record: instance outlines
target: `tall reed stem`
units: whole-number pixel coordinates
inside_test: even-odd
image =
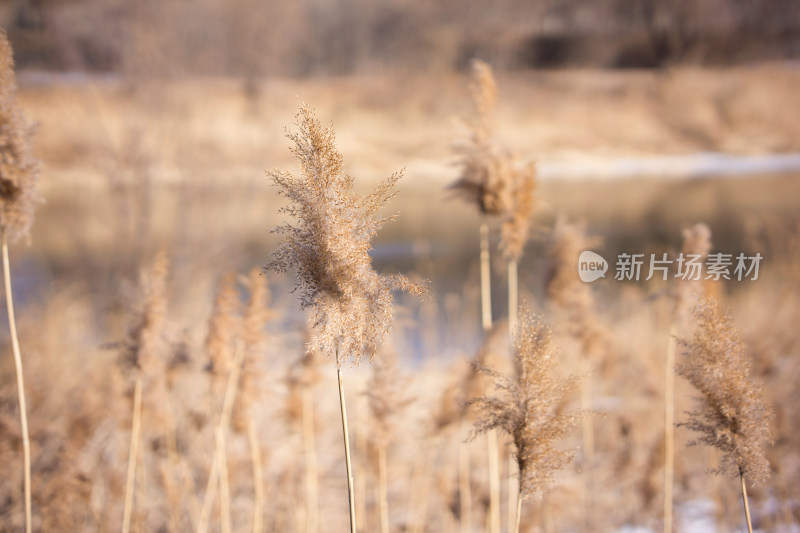
[[[30,448],[26,401],[22,361],[16,328],[11,285],[9,257],[7,239],[4,231],[2,237],[2,247],[5,291],[8,317],[15,367],[18,393],[18,397],[23,448],[24,488],[25,528],[26,533],[30,533],[32,529],[31,482],[31,467]]]
[[[586,507],[586,530],[590,532],[595,531],[595,500],[594,475],[595,457],[594,424],[591,416],[584,416],[582,420],[582,433],[583,455],[587,477],[587,484],[588,488],[585,501]],[[581,363],[582,372],[585,377],[581,381],[581,409],[586,412],[591,411],[593,403],[592,396],[592,385],[591,362],[584,353]]]
[[[482,326],[485,332],[489,332],[492,327],[491,288],[490,255],[489,228],[487,223],[483,222],[480,227],[480,252],[481,294]]]
[[[389,533],[388,495],[388,484],[386,446],[380,445],[378,448],[378,462],[379,484],[379,497],[380,513],[381,533]]]
[[[470,485],[470,461],[468,444],[461,442],[458,449],[459,455],[459,488],[460,512],[461,532],[472,532],[471,486]]]
[[[254,421],[251,415],[247,421],[247,434],[249,446],[251,454],[251,461],[253,470],[254,496],[253,516],[252,529],[253,533],[261,533],[263,529],[263,507],[264,493],[261,454]]]
[[[130,525],[132,513],[136,465],[140,436],[142,392],[142,379],[139,375],[135,381],[132,414],[132,424],[128,466],[126,480],[126,488],[124,502],[122,533],[128,533],[130,530]]]
[[[231,533],[230,493],[227,463],[227,454],[226,439],[222,427],[218,427],[215,432],[216,442],[217,459],[219,466],[220,504],[220,515],[221,529],[222,533]]]
[[[518,265],[517,261],[512,259],[508,261],[508,283],[509,323],[509,338],[512,338],[516,331],[518,319]]]
[[[224,494],[227,487],[227,467],[220,462],[226,460],[225,456],[220,457],[220,446],[224,446],[226,433],[229,424],[236,395],[238,382],[245,353],[241,342],[237,342],[234,363],[228,376],[223,404],[218,425],[215,431],[215,450],[204,497],[197,529],[198,533],[205,533],[208,529],[212,504],[216,497],[216,485],[215,481],[219,481],[222,492],[220,505],[221,509],[222,527],[224,531],[230,530],[230,522],[225,520],[229,517],[229,494]],[[225,478],[224,482],[221,478],[224,472]]]
[[[367,428],[369,427],[368,406],[366,397],[359,394],[356,398],[355,408],[356,426],[354,430],[357,456],[357,466],[362,472],[366,472],[368,468],[368,437]],[[370,524],[367,514],[367,479],[365,475],[361,475],[355,481],[354,489],[356,500],[356,522],[361,525],[362,529],[368,529]]]
[[[489,228],[487,222],[482,222],[480,228],[480,252],[481,274],[481,290],[482,324],[485,334],[489,333],[492,327],[491,292],[490,257]],[[496,430],[490,430],[487,434],[487,445],[490,491],[489,514],[489,525],[491,533],[499,533],[500,527],[499,486],[498,447]]]
[[[356,524],[355,497],[353,487],[353,479],[348,431],[346,409],[341,367],[337,367],[338,386],[344,442],[347,476],[350,518],[350,527],[351,533],[356,533],[357,529]]]
[[[664,533],[672,533],[673,509],[674,455],[674,393],[676,338],[677,328],[674,322],[670,327],[665,366],[665,425],[664,430],[665,434],[664,449],[665,456],[664,471]]]
[[[496,429],[492,429],[487,432],[487,446],[490,490],[489,515],[489,529],[490,533],[500,533],[500,490],[499,469],[498,446],[498,435]]]
[[[516,468],[516,460],[512,452],[508,454],[507,506],[507,527],[510,529],[515,522],[515,510],[519,492],[519,488],[517,484],[518,478],[513,475]]]
[[[740,476],[741,486],[743,498],[743,502],[747,524],[748,529],[748,533],[752,533],[753,532],[752,528],[751,517],[749,508],[747,492],[745,480],[743,473],[740,468]]]
[[[514,533],[519,533],[520,529],[521,518],[522,502],[522,495],[520,491],[517,492],[516,516],[514,528]]]
[[[303,388],[302,395],[303,408],[302,415],[304,442],[306,485],[307,533],[316,533],[318,529],[318,473],[316,455],[315,432],[313,390],[307,385]]]

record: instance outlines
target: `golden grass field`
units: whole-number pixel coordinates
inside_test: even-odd
[[[243,306],[253,286],[247,273],[269,261],[278,239],[270,230],[284,220],[276,211],[282,203],[264,172],[273,168],[297,170],[285,134],[302,102],[313,106],[323,123],[333,123],[346,168],[363,191],[402,167],[406,173],[387,211],[399,214],[375,239],[374,264],[377,271],[430,280],[431,301],[398,294],[394,329],[386,345],[400,361],[391,381],[410,402],[393,417],[387,449],[390,531],[465,531],[458,450],[466,450],[470,479],[471,531],[484,531],[489,499],[485,443],[480,437],[466,445],[471,419],[459,416],[460,383],[482,343],[477,212],[445,188],[459,176],[451,144],[466,134],[459,119],[469,114],[470,102],[464,77],[362,77],[263,80],[197,79],[139,83],[119,78],[54,76],[30,71],[19,75],[18,103],[37,126],[35,153],[42,163],[41,188],[46,202],[37,211],[30,244],[11,247],[11,266],[26,379],[31,436],[34,531],[116,531],[122,525],[135,379],[122,361],[123,344],[142,313],[142,292],[159,251],[169,260],[161,329],[163,375],[143,390],[142,436],[133,503],[132,531],[193,531],[203,524],[202,506],[215,453],[215,428],[223,396],[206,345],[219,280],[229,272],[236,274],[235,305]],[[701,221],[710,225],[715,251],[764,255],[759,281],[710,284],[708,289],[732,316],[775,417],[769,458],[772,478],[750,490],[754,524],[761,531],[795,531],[800,525],[797,483],[800,478],[800,339],[798,177],[799,170],[783,174],[698,178],[652,175],[623,179],[598,179],[589,172],[562,179],[545,175],[537,182],[533,237],[519,264],[521,297],[553,327],[563,374],[582,372],[580,349],[548,299],[554,224],[561,219],[585,223],[587,233],[603,241],[592,248],[609,258],[620,252],[677,253],[683,228]],[[714,152],[743,156],[800,153],[800,69],[786,63],[714,70],[682,68],[662,72],[569,70],[498,75],[497,137],[523,158],[551,164]],[[672,283],[618,282],[610,277],[592,286],[596,318],[606,337],[607,351],[591,365],[594,453],[591,463],[584,458],[580,429],[561,444],[578,449],[576,461],[560,472],[548,493],[525,504],[521,531],[660,531],[663,505],[664,359],[669,337]],[[263,347],[252,375],[256,392],[252,412],[264,490],[258,508],[248,434],[230,429],[226,451],[229,507],[213,499],[208,517],[209,531],[226,531],[227,512],[233,531],[252,531],[255,508],[263,531],[345,531],[349,524],[334,362],[301,363],[307,326],[291,288],[294,276],[267,273],[269,318],[261,329]],[[708,447],[686,447],[690,433],[681,426],[675,432],[675,531],[741,531],[739,481],[711,474],[719,455]],[[372,366],[345,367],[360,531],[380,531],[376,438],[368,394]],[[6,348],[0,363],[0,531],[21,531],[23,520],[21,454],[13,364]],[[496,251],[496,228],[492,226],[493,310],[501,331],[489,349],[494,365],[509,370],[505,263]],[[502,531],[513,514],[507,445],[500,439]],[[680,377],[676,383],[676,422],[692,407],[694,390]],[[314,437],[316,504],[310,504],[308,434]]]

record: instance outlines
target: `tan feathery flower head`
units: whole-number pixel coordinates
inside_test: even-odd
[[[377,445],[382,446],[388,446],[392,441],[395,428],[400,427],[399,420],[405,409],[414,399],[406,393],[411,381],[402,374],[398,366],[396,353],[390,349],[384,351],[372,367],[372,375],[367,385],[366,394],[369,400],[371,415],[371,430]]]
[[[315,311],[315,333],[310,342],[309,349],[318,349],[328,355],[335,355],[338,368],[348,359],[357,364],[363,355],[371,359],[391,326],[393,318],[391,289],[398,289],[422,296],[428,291],[401,275],[381,276],[373,270],[370,256],[371,240],[388,218],[376,217],[377,211],[395,195],[395,185],[402,173],[396,173],[381,183],[371,194],[362,197],[352,191],[353,179],[343,171],[343,156],[336,150],[333,128],[323,128],[310,107],[303,105],[297,116],[298,132],[286,135],[296,144],[292,151],[301,164],[300,176],[276,170],[269,173],[280,194],[289,199],[290,204],[279,211],[298,219],[298,225],[280,225],[274,231],[284,237],[267,269],[282,272],[297,268],[296,290],[300,291],[301,308],[313,307]]]
[[[769,477],[770,467],[764,453],[763,442],[770,440],[770,424],[773,417],[772,410],[763,403],[761,396],[761,387],[750,382],[750,362],[745,354],[743,342],[734,327],[730,318],[722,314],[713,300],[704,297],[695,310],[696,328],[691,341],[679,341],[685,349],[686,360],[676,366],[677,373],[687,379],[701,394],[698,409],[687,413],[689,418],[687,422],[679,424],[699,433],[700,437],[690,444],[703,443],[719,449],[723,454],[720,466],[715,469],[715,473],[742,474],[753,483],[761,483]]]
[[[559,219],[554,228],[548,254],[551,264],[547,285],[547,295],[561,318],[560,322],[566,329],[568,333],[581,341],[584,353],[591,357],[601,358],[608,350],[609,339],[606,329],[597,318],[593,290],[590,284],[585,283],[580,280],[577,267],[580,253],[600,244],[599,239],[587,236],[584,225],[570,223],[563,219]]]
[[[240,334],[241,319],[240,314],[240,301],[236,286],[236,277],[234,273],[228,273],[220,280],[208,328],[208,334],[206,340],[206,347],[210,362],[209,369],[216,378],[224,380],[232,368],[234,361],[234,355],[235,343]]]
[[[533,163],[520,167],[514,166],[511,179],[512,191],[510,207],[503,220],[501,227],[501,240],[500,247],[506,260],[519,261],[530,233],[530,220],[534,206],[534,192],[536,185],[536,167]]]
[[[272,313],[268,306],[270,296],[267,281],[260,268],[253,268],[246,279],[246,285],[249,292],[249,296],[242,320],[242,337],[245,352],[240,379],[240,391],[235,400],[232,423],[235,430],[240,432],[245,431],[252,409],[258,397],[259,385],[263,372],[263,360],[266,348],[266,335],[264,328]]]
[[[137,313],[135,320],[129,330],[127,339],[124,343],[123,362],[138,369],[148,375],[160,375],[165,372],[168,343],[165,334],[167,310],[167,279],[169,268],[169,262],[165,253],[161,251],[157,256],[151,269],[141,272],[142,301],[141,308]]]
[[[675,315],[678,320],[684,321],[690,318],[691,311],[703,295],[704,289],[702,280],[681,279],[676,282],[675,293]],[[712,247],[711,236],[711,231],[705,223],[699,223],[683,230],[683,244],[682,251],[685,261],[692,256],[700,256],[700,262],[704,263]]]
[[[461,155],[460,165],[463,170],[458,180],[449,187],[471,202],[475,202],[483,214],[497,215],[507,211],[512,201],[512,180],[513,166],[509,156],[498,150],[493,141],[494,131],[494,115],[496,99],[496,87],[491,67],[482,61],[474,60],[472,64],[472,77],[470,88],[474,110],[474,116],[466,122],[470,134],[465,143],[455,148]]]
[[[487,147],[494,131],[494,116],[496,105],[497,91],[496,84],[491,67],[486,63],[478,59],[473,59],[471,63],[472,73],[472,78],[469,88],[474,108],[475,115],[469,123],[475,145]]]
[[[35,208],[41,201],[38,188],[39,162],[32,156],[32,145],[33,129],[26,121],[15,99],[16,81],[11,47],[4,30],[0,29],[0,228],[11,242],[23,237],[27,239],[33,220]]]
[[[542,492],[552,480],[555,473],[572,460],[574,452],[556,447],[556,443],[573,430],[583,413],[564,414],[560,408],[579,381],[575,376],[561,380],[554,375],[557,362],[557,355],[551,344],[551,331],[526,309],[522,308],[520,314],[520,326],[515,337],[515,362],[517,366],[517,378],[512,379],[485,367],[481,370],[495,380],[495,388],[501,393],[499,397],[486,396],[470,401],[479,410],[480,418],[473,429],[473,435],[493,429],[500,429],[509,435],[513,441],[520,474],[520,492],[523,498]]]

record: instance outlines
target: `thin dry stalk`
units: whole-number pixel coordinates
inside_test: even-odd
[[[303,411],[302,415],[305,464],[305,478],[307,517],[307,532],[316,533],[318,529],[318,470],[316,452],[314,394],[312,386],[305,386],[302,392]]]
[[[743,472],[740,472],[740,478],[741,488],[743,499],[743,503],[748,531],[748,533],[753,533],[752,526],[751,517],[749,508],[747,492],[745,480]]]
[[[472,501],[470,479],[470,465],[469,448],[466,443],[460,442],[458,447],[459,461],[459,503],[461,532],[472,532]]]
[[[231,533],[230,496],[229,477],[227,465],[227,450],[226,439],[222,427],[217,427],[215,431],[215,435],[216,455],[219,468],[220,504],[220,513],[221,529],[223,533]]]
[[[670,329],[666,359],[665,386],[665,430],[664,451],[665,455],[664,470],[664,533],[672,533],[673,482],[674,476],[674,408],[675,404],[674,383],[675,377],[674,370],[677,339],[677,329],[674,322]]]
[[[489,490],[490,496],[488,514],[488,528],[491,533],[499,533],[501,528],[500,519],[500,485],[498,433],[496,428],[491,428],[487,433],[487,450],[489,477]]]
[[[140,437],[141,409],[142,397],[142,379],[140,375],[136,380],[134,388],[134,394],[132,412],[132,422],[131,435],[128,464],[126,478],[126,487],[124,499],[124,504],[122,528],[122,533],[129,533],[133,506],[134,484]]]
[[[32,527],[31,522],[32,515],[31,502],[31,460],[25,391],[23,367],[16,327],[11,284],[8,245],[4,230],[2,247],[5,291],[8,317],[15,368],[20,416],[20,421],[23,449],[24,489],[24,499],[26,532],[30,533]]]
[[[517,484],[518,477],[513,475],[514,470],[516,465],[513,453],[509,453],[507,464],[508,469],[507,484],[507,522],[509,530],[515,522],[515,514],[516,504],[519,499],[519,488]]]
[[[482,325],[484,332],[488,334],[492,328],[491,288],[490,253],[489,228],[487,223],[483,222],[480,227],[480,263],[481,285],[481,293]]]
[[[508,261],[508,290],[509,312],[508,329],[509,327],[509,338],[512,338],[517,328],[518,316],[517,311],[519,307],[518,300],[518,264],[516,259],[512,259]]]
[[[340,366],[337,370],[338,386],[342,424],[345,454],[348,485],[349,506],[351,533],[356,533],[357,530],[354,492],[349,440],[345,399],[343,387],[342,372]]]
[[[215,428],[215,452],[213,456],[197,529],[198,533],[205,533],[208,529],[213,502],[216,498],[217,483],[227,483],[227,468],[225,456],[220,457],[220,446],[224,446],[225,442],[227,429],[230,424],[241,369],[245,351],[240,340],[237,344],[232,366],[228,376],[223,403],[218,423]],[[230,523],[225,524],[225,506],[229,506],[229,493],[226,497],[223,491],[220,502],[223,518],[222,527],[230,529]],[[224,492],[225,487],[221,486]]]
[[[260,533],[263,529],[263,516],[264,484],[262,470],[261,452],[256,429],[255,422],[252,417],[248,419],[247,426],[248,445],[250,450],[254,482],[254,500],[252,524],[252,529],[253,533]]]
[[[378,445],[378,463],[379,485],[379,509],[381,529],[382,533],[389,533],[388,491],[387,456],[385,445]]]

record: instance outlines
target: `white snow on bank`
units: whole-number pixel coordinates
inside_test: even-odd
[[[719,153],[703,153],[695,154],[615,158],[611,159],[599,158],[585,158],[569,161],[543,161],[538,164],[539,176],[543,179],[607,179],[649,177],[673,178],[688,178],[756,175],[800,171],[800,153],[742,156]]]

